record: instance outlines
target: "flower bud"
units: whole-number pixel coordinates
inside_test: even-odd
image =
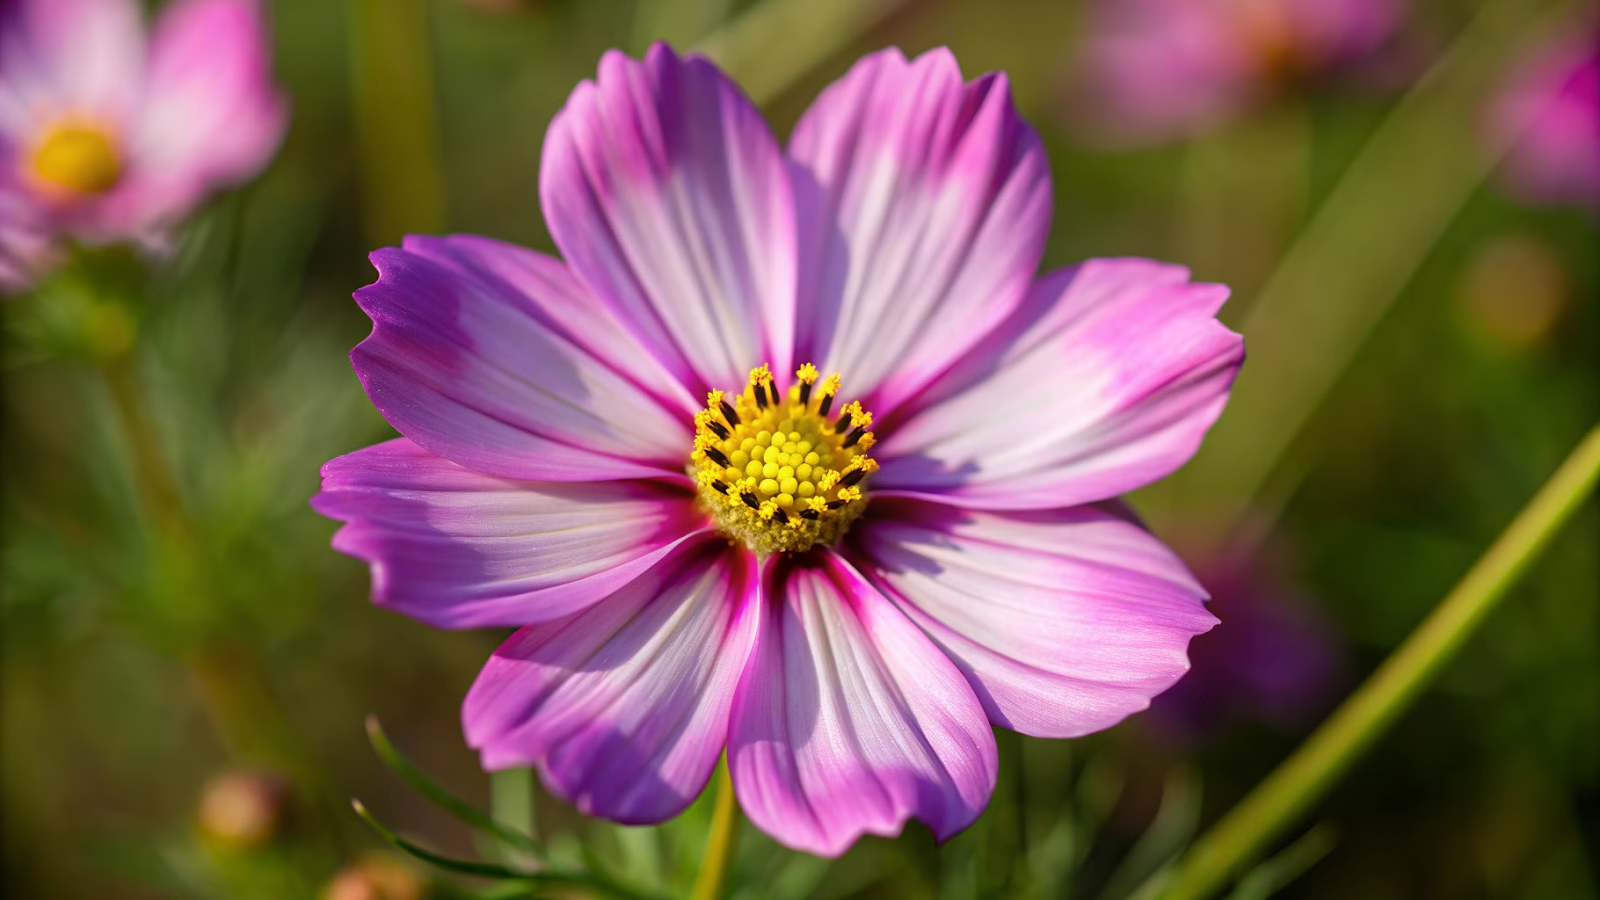
[[[199,828],[204,836],[219,843],[243,849],[260,847],[270,842],[282,831],[289,812],[289,789],[284,779],[272,773],[235,771],[218,775],[207,784],[201,796],[196,815]]]

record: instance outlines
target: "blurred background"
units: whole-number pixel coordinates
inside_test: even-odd
[[[1230,409],[1188,469],[1130,499],[1210,586],[1222,625],[1193,643],[1194,671],[1149,711],[1090,739],[1056,743],[1001,734],[1001,785],[982,820],[942,847],[918,824],[897,840],[869,838],[836,862],[790,854],[750,827],[741,834],[734,897],[1125,897],[1264,775],[1425,616],[1550,473],[1600,412],[1600,255],[1593,181],[1563,195],[1517,175],[1522,138],[1497,129],[1496,102],[1520,69],[1563,38],[1594,46],[1595,4],[1547,2],[1032,2],[1028,0],[277,0],[269,5],[277,74],[293,103],[288,139],[261,178],[206,205],[178,231],[169,257],[148,266],[126,251],[96,254],[97,271],[150,271],[120,330],[136,337],[121,382],[101,379],[65,335],[82,326],[82,286],[54,279],[4,304],[3,659],[0,663],[4,894],[21,898],[420,898],[475,890],[389,853],[346,805],[356,795],[390,825],[445,853],[474,855],[472,836],[387,771],[369,746],[362,719],[375,713],[396,743],[458,795],[485,806],[489,784],[460,737],[458,704],[501,632],[442,633],[368,605],[366,567],[328,549],[335,526],[309,510],[322,462],[392,435],[360,390],[345,355],[370,328],[349,294],[373,278],[365,253],[411,232],[475,232],[553,252],[536,200],[541,138],[552,116],[609,47],[641,52],[653,38],[704,49],[747,88],[783,137],[819,90],[870,49],[952,47],[967,75],[1002,69],[1051,154],[1057,203],[1046,268],[1104,254],[1166,258],[1235,289],[1223,319],[1246,334],[1251,354]],[[1256,897],[1600,897],[1600,523],[1592,502],[1562,534],[1458,661],[1315,812],[1310,835],[1244,886]],[[539,793],[536,829],[555,854],[615,870],[619,878],[680,893],[693,876],[709,810],[651,830],[586,821]],[[138,391],[149,414],[142,432],[117,416],[116,390]],[[154,510],[138,487],[153,459],[171,502]],[[1270,13],[1277,5],[1319,10],[1311,25]]]

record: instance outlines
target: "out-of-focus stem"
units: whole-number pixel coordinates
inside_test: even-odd
[[[905,0],[765,0],[712,33],[695,48],[721,66],[759,106],[776,99],[805,74],[856,39],[904,4]]]
[[[494,820],[522,835],[533,836],[535,824],[532,769],[523,767],[497,771],[490,773],[490,813]],[[501,841],[501,859],[509,865],[530,869],[536,862],[526,848]]]
[[[353,88],[364,225],[370,246],[392,244],[406,232],[441,232],[444,222],[444,194],[441,175],[425,0],[349,0]]]
[[[718,764],[714,780],[716,792],[714,814],[700,868],[691,896],[695,900],[719,900],[724,895],[733,859],[740,816],[726,760]]]
[[[1166,900],[1201,900],[1223,887],[1326,792],[1329,788],[1437,676],[1554,535],[1591,494],[1600,476],[1600,429],[1591,430],[1564,463],[1431,615],[1309,739],[1193,846],[1177,868],[1162,897]]]
[[[1558,26],[1566,6],[1538,0],[1488,0],[1453,46],[1376,130],[1262,290],[1241,327],[1250,356],[1236,385],[1228,409],[1190,465],[1167,486],[1179,511],[1201,518],[1207,532],[1225,538],[1240,521],[1312,415],[1451,222],[1494,165],[1496,154],[1475,140],[1483,104],[1508,56],[1526,41]],[[1554,5],[1564,6],[1559,16],[1543,14]]]
[[[660,40],[679,48],[688,47],[707,34],[723,20],[731,5],[731,0],[641,0],[636,7],[633,42],[635,52],[642,52],[652,42]]]

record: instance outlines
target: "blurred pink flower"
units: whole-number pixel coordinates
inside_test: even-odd
[[[0,285],[18,286],[51,257],[55,238],[66,237],[89,244],[129,241],[158,244],[164,227],[182,216],[212,190],[248,179],[267,162],[282,136],[287,119],[285,102],[270,79],[270,46],[254,0],[176,0],[162,12],[148,40],[142,30],[138,0],[14,0],[0,9]]]
[[[1403,14],[1403,0],[1101,0],[1091,6],[1083,63],[1083,104],[1099,129],[1112,138],[1136,141],[1159,141],[1191,136],[1236,115],[1271,96],[1284,85],[1369,57],[1393,37]]]
[[[1489,110],[1489,125],[1495,145],[1508,148],[1502,171],[1511,188],[1520,196],[1534,203],[1575,203],[1600,211],[1600,38],[1591,26],[1563,35],[1519,60]]]
[[[329,462],[314,507],[344,523],[333,546],[372,564],[374,601],[440,627],[522,626],[490,659],[463,706],[464,731],[488,769],[535,765],[551,790],[586,813],[635,824],[673,817],[700,793],[725,747],[738,800],[754,823],[792,848],[837,855],[863,834],[895,834],[914,816],[945,838],[974,821],[993,791],[998,763],[991,723],[1037,736],[1071,737],[1106,728],[1138,709],[1184,674],[1188,638],[1212,626],[1203,591],[1168,548],[1103,502],[1164,476],[1188,460],[1227,400],[1243,342],[1214,318],[1227,289],[1191,282],[1186,269],[1139,259],[1102,259],[1037,277],[1053,209],[1048,161],[1037,134],[1016,115],[1003,74],[967,81],[946,49],[908,61],[894,49],[867,56],[817,99],[783,151],[751,102],[711,63],[657,45],[640,61],[610,52],[549,126],[540,176],[542,207],[563,260],[486,239],[414,237],[372,255],[380,277],[355,295],[375,327],[351,358],[368,395],[403,437]]]

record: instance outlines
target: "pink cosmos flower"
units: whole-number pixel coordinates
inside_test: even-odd
[[[270,81],[268,38],[253,0],[177,0],[165,9],[148,41],[142,31],[138,0],[14,0],[0,9],[0,282],[18,288],[51,258],[55,239],[62,236],[93,244],[121,241],[158,242],[162,228],[183,215],[209,191],[247,179],[266,163],[280,140],[287,120],[285,102]]]
[[[871,54],[821,95],[782,150],[755,108],[712,63],[655,45],[641,62],[612,51],[554,119],[542,150],[541,203],[564,261],[478,237],[416,238],[372,254],[380,278],[355,294],[375,329],[351,354],[366,392],[404,437],[329,462],[314,507],[344,524],[333,546],[372,564],[375,602],[440,627],[521,626],[493,655],[463,705],[464,732],[488,769],[536,765],[549,789],[586,813],[633,824],[674,816],[700,793],[725,747],[738,800],[756,825],[795,849],[838,855],[863,833],[893,835],[913,816],[945,838],[974,821],[995,786],[994,724],[1033,735],[1068,738],[1105,728],[1143,707],[1185,672],[1187,640],[1213,625],[1202,590],[1177,558],[1109,501],[1182,465],[1222,408],[1243,353],[1241,339],[1214,320],[1227,289],[1191,282],[1185,269],[1137,259],[1095,260],[1036,278],[1051,217],[1050,171],[1038,135],[1016,116],[1003,74],[965,82],[950,52]]]
[[[1518,63],[1492,105],[1488,122],[1496,145],[1509,148],[1503,172],[1512,189],[1533,203],[1575,202],[1600,212],[1600,53],[1592,25],[1536,49]]]
[[[1085,56],[1085,104],[1111,135],[1131,140],[1165,140],[1197,134],[1258,104],[1289,82],[1322,73],[1370,55],[1391,39],[1402,17],[1403,0],[1102,0],[1091,7]]]

